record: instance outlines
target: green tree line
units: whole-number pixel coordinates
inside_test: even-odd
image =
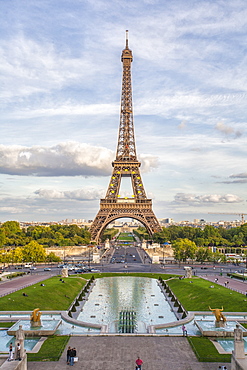
[[[241,254],[244,247],[244,256],[247,257],[247,248],[245,249],[247,242],[247,224],[242,225],[242,226],[229,229],[221,228],[223,227],[216,228],[210,225],[207,225],[203,228],[198,228],[186,226],[178,226],[172,225],[166,228],[162,228],[163,231],[153,234],[152,241],[161,244],[162,247],[167,243],[171,243],[174,252],[174,256],[177,261],[195,260],[201,262],[208,261],[216,263],[220,261],[224,263],[227,259],[225,254],[219,252],[218,248],[223,246],[226,253],[233,252]],[[143,227],[139,227],[134,233],[142,240],[150,240],[147,230]]]
[[[187,226],[178,226],[172,225],[166,228],[163,227],[161,232],[153,234],[153,242],[157,242],[162,244],[169,241],[171,243],[179,238],[182,239],[186,238],[194,242],[198,247],[209,246],[215,246],[236,247],[242,247],[247,245],[247,223],[237,227],[226,229],[222,227],[217,228],[211,225],[207,225],[203,228],[199,228]]]
[[[26,245],[32,241],[36,241],[40,244],[46,247],[53,246],[62,246],[83,245],[87,245],[90,241],[90,231],[86,228],[81,228],[76,225],[61,225],[39,226],[31,226],[26,229],[21,228],[19,223],[16,221],[7,221],[1,225],[0,230],[0,247],[9,246],[22,246]]]

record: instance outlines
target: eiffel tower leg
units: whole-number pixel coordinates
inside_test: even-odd
[[[98,243],[100,239],[101,234],[108,224],[119,218],[131,218],[135,219],[143,224],[146,228],[150,236],[152,236],[152,234],[161,230],[159,223],[151,207],[151,203],[147,203],[148,200],[138,205],[134,203],[135,204],[126,204],[120,203],[118,204],[106,203],[104,199],[99,211],[90,229],[91,235],[91,241]]]

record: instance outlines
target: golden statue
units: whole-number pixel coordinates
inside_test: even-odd
[[[41,326],[41,314],[43,313],[41,313],[39,308],[35,308],[37,309],[34,309],[30,317],[31,325],[34,326]]]
[[[224,322],[225,324],[226,320],[226,317],[222,314],[223,308],[222,306],[222,309],[212,309],[209,307],[210,310],[214,313],[216,320],[216,322]]]

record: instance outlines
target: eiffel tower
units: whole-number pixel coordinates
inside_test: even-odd
[[[113,171],[105,198],[100,200],[100,209],[93,222],[90,229],[92,241],[98,242],[103,231],[107,225],[116,219],[121,218],[132,218],[141,222],[146,228],[150,235],[161,230],[159,223],[152,209],[152,200],[147,198],[139,169],[141,164],[137,159],[135,144],[133,119],[132,96],[131,74],[132,52],[128,46],[128,31],[126,31],[126,44],[125,48],[122,52],[121,60],[123,64],[122,89],[121,102],[120,122],[116,158],[112,163]],[[131,178],[133,193],[132,197],[120,197],[119,192],[122,177],[127,177]]]

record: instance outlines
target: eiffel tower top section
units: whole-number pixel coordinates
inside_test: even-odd
[[[104,229],[113,221],[119,218],[134,218],[143,224],[147,229],[150,235],[161,230],[159,223],[152,209],[152,200],[147,198],[141,177],[140,170],[141,163],[137,160],[135,144],[132,103],[131,68],[132,59],[133,61],[132,52],[128,46],[128,31],[126,31],[126,44],[125,48],[122,52],[123,73],[122,84],[121,107],[119,132],[117,148],[116,159],[112,162],[113,170],[112,174],[105,198],[100,200],[100,209],[93,222],[90,229],[91,235],[91,240],[95,242],[99,242]],[[133,192],[131,196],[122,196],[120,193],[120,187],[122,178],[130,178]]]
[[[133,116],[132,95],[131,72],[131,64],[133,59],[132,52],[128,46],[128,31],[126,31],[126,44],[125,48],[122,52],[121,60],[123,64],[122,89],[121,102],[120,121],[118,141],[116,157],[116,162],[126,162],[137,161],[134,132]]]

